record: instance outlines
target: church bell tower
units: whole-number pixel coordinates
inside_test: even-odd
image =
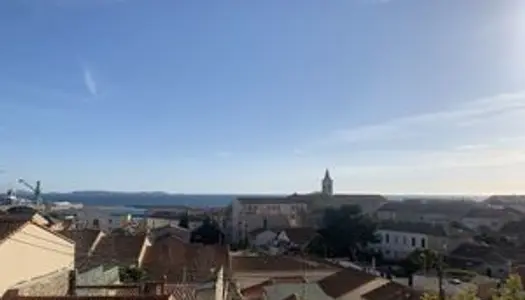
[[[326,195],[332,196],[333,194],[333,181],[331,177],[328,169],[326,169],[324,177],[322,181],[322,193]]]

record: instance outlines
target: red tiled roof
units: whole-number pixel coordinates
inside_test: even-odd
[[[232,271],[237,272],[267,271],[276,271],[305,270],[303,269],[309,270],[336,269],[331,265],[302,259],[297,257],[281,256],[232,256]]]
[[[378,277],[372,275],[365,272],[360,271],[352,269],[345,269],[324,278],[317,283],[323,291],[329,296],[333,298],[338,298],[365,284],[372,281]]]
[[[197,282],[209,280],[214,276],[214,271],[220,267],[227,265],[229,255],[228,250],[225,246],[213,245],[188,244],[176,237],[170,236],[166,236],[158,239],[153,242],[152,246],[148,247],[143,262],[143,267],[151,278],[156,279],[160,279],[167,275],[168,282]]]
[[[317,235],[317,231],[313,228],[305,227],[297,227],[295,228],[288,228],[284,230],[285,233],[289,240],[295,244],[299,245],[303,245],[309,242]]]
[[[115,264],[124,266],[137,265],[142,248],[146,240],[146,234],[136,234],[112,233],[102,237],[100,241],[95,248],[92,254],[88,257],[86,261],[81,263],[77,268],[83,269],[87,268],[86,265],[94,266],[102,264]]]
[[[77,230],[65,230],[57,232],[61,234],[75,242],[75,259],[77,263],[81,263],[81,261],[87,257],[89,251],[92,247],[97,238],[101,232],[100,230],[90,229],[79,229]]]
[[[418,292],[400,284],[394,282],[390,282],[361,296],[366,300],[418,300],[422,297],[422,292]]]
[[[262,297],[265,287],[270,286],[275,284],[290,283],[306,283],[306,279],[301,276],[290,276],[286,277],[273,277],[261,283],[251,286],[244,288],[240,293],[245,297],[251,298]]]

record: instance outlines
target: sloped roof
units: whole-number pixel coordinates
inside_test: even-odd
[[[113,232],[102,237],[92,253],[84,263],[77,267],[81,269],[88,268],[85,264],[92,266],[107,264],[115,264],[123,266],[137,265],[140,254],[143,246],[146,241],[146,234],[126,234]]]
[[[377,277],[368,273],[348,268],[340,271],[322,279],[318,283],[321,289],[329,296],[333,298],[338,298],[365,284],[366,284],[376,279]]]
[[[507,208],[484,207],[475,207],[468,211],[464,217],[469,218],[486,218],[503,219],[512,216],[518,216],[522,214],[516,210]]]
[[[219,267],[227,265],[229,254],[226,246],[214,245],[188,244],[177,238],[172,236],[166,236],[153,241],[152,246],[148,247],[143,262],[143,267],[152,279],[161,279],[166,275],[169,282],[173,283],[184,282],[203,282],[213,278]]]
[[[493,247],[489,246],[471,243],[463,243],[451,252],[449,254],[449,258],[465,258],[469,260],[476,261],[482,261],[488,263],[495,263],[502,264],[507,263],[507,259],[496,251]]]
[[[72,240],[75,242],[75,259],[77,263],[80,263],[82,259],[86,258],[89,252],[97,238],[102,232],[100,230],[90,229],[77,229],[73,230],[68,230],[57,232]]]
[[[490,204],[525,204],[525,195],[493,195],[484,200],[483,202]]]
[[[466,201],[456,200],[458,201],[430,201],[426,202],[412,201],[389,201],[380,207],[377,211],[385,211],[406,213],[427,214],[443,214],[456,216],[465,214],[473,207],[478,204],[472,202]]]
[[[442,225],[435,225],[427,223],[404,222],[392,221],[386,221],[379,223],[378,230],[389,230],[393,231],[414,233],[423,234],[434,236],[447,236],[447,233],[445,229]]]
[[[268,271],[266,272],[283,271],[308,270],[337,270],[333,265],[301,259],[296,257],[282,256],[234,256],[231,258],[232,262],[232,272],[245,272]]]
[[[174,236],[178,238],[187,243],[191,242],[190,241],[191,235],[191,231],[188,229],[176,226],[166,225],[166,226],[155,228],[150,231],[150,235],[153,239],[157,239],[166,236]]]
[[[326,300],[331,300],[334,299],[325,294],[318,284],[314,283],[284,283],[280,284],[277,284],[264,287],[264,295],[267,296],[263,299],[290,299],[287,298],[294,294],[298,296],[305,295],[305,299]]]
[[[302,245],[311,241],[317,234],[317,230],[313,228],[307,227],[297,227],[295,228],[288,228],[284,230],[283,230],[286,235],[291,242],[298,245]]]
[[[519,221],[512,221],[507,223],[501,228],[499,232],[502,234],[510,234],[525,235],[525,220],[521,220]]]
[[[423,294],[422,292],[416,291],[398,283],[393,282],[389,282],[384,285],[369,292],[363,295],[362,298],[366,300],[420,300]]]
[[[251,298],[256,297],[262,297],[265,287],[277,284],[288,283],[305,283],[307,282],[305,278],[301,276],[289,276],[285,277],[272,277],[269,279],[258,284],[247,287],[241,290],[241,294],[245,297]]]
[[[291,204],[296,203],[307,203],[311,199],[300,196],[252,196],[250,197],[238,197],[237,200],[242,204],[280,204],[287,203]]]

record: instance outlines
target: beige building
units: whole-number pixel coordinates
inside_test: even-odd
[[[36,293],[43,296],[50,292],[60,295],[65,295],[67,288],[67,274],[74,268],[75,254],[75,244],[71,240],[29,220],[6,217],[0,217],[0,264],[1,268],[0,277],[0,296],[9,289],[19,289],[22,295]],[[41,282],[46,282],[47,288],[56,285],[53,291],[44,289]],[[60,278],[59,282],[50,282],[50,278]],[[40,290],[33,287],[40,284]]]

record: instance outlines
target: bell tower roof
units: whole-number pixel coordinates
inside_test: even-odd
[[[326,169],[325,172],[324,178],[325,180],[330,179],[331,181],[331,178],[330,173],[328,169]]]

